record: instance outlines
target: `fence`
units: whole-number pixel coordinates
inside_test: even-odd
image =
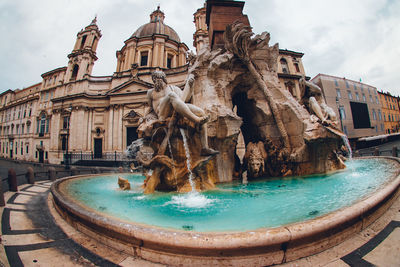
[[[126,153],[120,152],[115,152],[117,151],[111,152],[107,152],[100,154],[95,154],[92,152],[84,152],[80,151],[82,152],[69,152],[68,154],[64,154],[64,162],[69,162],[69,164],[73,164],[79,161],[97,160],[116,161],[127,161],[128,159],[125,154]]]
[[[117,172],[128,172],[129,170],[121,167],[117,168],[113,168],[95,167],[90,168],[76,167],[74,166],[68,169],[67,169],[60,165],[47,166],[47,169],[43,168],[44,166],[39,170],[34,170],[33,166],[28,166],[24,171],[24,168],[15,168],[18,170],[18,174],[14,168],[9,168],[8,171],[7,178],[0,177],[0,207],[5,205],[4,196],[3,192],[7,191],[11,191],[18,192],[18,185],[27,184],[25,183],[33,184],[37,181],[49,180],[53,181],[59,178],[83,174],[91,174]]]
[[[398,150],[396,146],[395,146],[391,148],[393,149],[380,149],[377,147],[373,147],[371,148],[358,150],[354,152],[354,157],[371,156],[389,156],[398,157]]]

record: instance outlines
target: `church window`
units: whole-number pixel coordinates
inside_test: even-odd
[[[294,63],[294,64],[296,71],[296,72],[300,72],[299,64],[298,63]]]
[[[289,73],[289,70],[287,62],[283,57],[280,61],[281,66],[283,74],[284,73]]]
[[[167,68],[171,68],[172,67],[172,63],[173,55],[169,54],[167,56]]]
[[[96,35],[93,40],[92,47],[94,50],[94,46],[96,42],[97,38]]]
[[[71,80],[76,80],[79,69],[79,67],[76,63],[73,68],[72,73]]]
[[[83,49],[86,41],[87,35],[84,35],[82,38],[80,49]]]
[[[64,116],[63,119],[63,129],[69,129],[70,117],[68,116]]]
[[[141,51],[141,55],[140,66],[147,66],[148,64],[148,52],[146,51],[142,52]]]

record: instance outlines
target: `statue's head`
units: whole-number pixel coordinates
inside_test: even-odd
[[[165,83],[167,84],[166,75],[163,71],[155,70],[157,71],[154,71],[151,75],[152,80],[155,85],[157,82],[157,81],[161,80]]]
[[[249,148],[250,154],[248,160],[248,164],[247,166],[250,177],[257,177],[261,176],[264,172],[265,168],[264,163],[264,159],[261,152],[259,147],[255,144],[249,143],[250,144]]]

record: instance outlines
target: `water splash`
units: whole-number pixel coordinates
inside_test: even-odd
[[[352,159],[352,150],[350,145],[349,140],[347,136],[348,135],[341,135],[343,141],[348,151],[348,155],[349,159]]]
[[[127,148],[125,152],[126,156],[131,159],[135,159],[137,155],[137,153],[141,150],[139,149],[143,146],[144,142],[142,138],[141,138],[132,142]]]
[[[186,158],[186,163],[188,171],[189,181],[190,184],[192,189],[191,191],[196,193],[195,186],[193,179],[193,174],[191,170],[191,158],[188,144],[184,129],[180,128],[180,130],[183,140],[184,147]]]
[[[214,199],[210,199],[203,195],[197,192],[192,192],[190,193],[176,196],[172,196],[171,200],[165,203],[165,205],[176,205],[180,207],[193,208],[204,208],[208,206],[215,201]]]
[[[168,146],[170,153],[172,161],[175,162],[173,155],[172,149],[169,137],[168,140]],[[176,169],[174,163],[172,166],[173,168],[173,172],[175,180],[175,186],[177,186],[177,182]]]

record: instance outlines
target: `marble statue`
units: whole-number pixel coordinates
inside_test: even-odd
[[[333,128],[338,128],[337,121],[337,117],[333,109],[329,107],[326,103],[322,94],[322,90],[319,86],[312,82],[306,81],[304,77],[299,80],[302,98],[301,96],[301,102],[313,112],[321,121],[323,125],[329,125],[335,127]]]
[[[154,112],[157,116],[159,121],[163,122],[172,117],[172,111],[178,112],[177,113],[195,123],[199,126],[201,133],[201,140],[202,144],[201,155],[206,156],[217,154],[218,152],[208,147],[207,130],[207,126],[206,124],[209,119],[201,108],[189,103],[185,103],[191,96],[191,86],[194,80],[194,76],[189,74],[185,87],[183,91],[176,86],[167,84],[166,76],[164,72],[160,71],[154,71],[152,74],[152,79],[154,83],[154,88],[147,91],[148,106],[150,107],[148,113]]]
[[[124,190],[129,190],[131,189],[130,184],[128,180],[119,176],[118,179],[118,184],[120,189],[126,191]]]

